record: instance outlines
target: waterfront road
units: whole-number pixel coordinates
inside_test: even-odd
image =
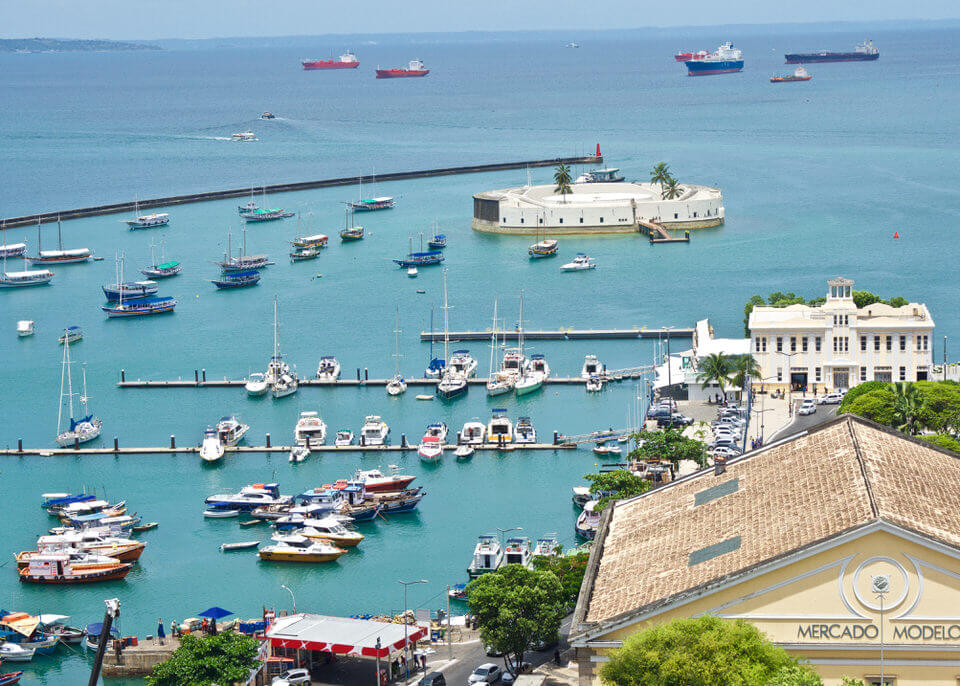
[[[766,442],[769,443],[775,440],[780,440],[801,432],[811,429],[832,419],[837,416],[838,405],[818,405],[815,413],[803,416],[799,415],[795,415],[794,420],[788,425],[769,438]]]

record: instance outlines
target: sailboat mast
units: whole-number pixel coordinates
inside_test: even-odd
[[[519,320],[518,337],[519,351],[522,358],[523,353],[523,292],[521,289],[520,297]]]
[[[67,384],[68,384],[69,408],[70,419],[74,420],[72,381],[72,374],[69,368],[71,363],[69,355],[69,338],[66,337],[67,331],[65,328],[64,332],[65,336],[65,340],[64,342],[65,348]]]
[[[59,436],[61,432],[62,422],[63,397],[64,393],[64,386],[66,379],[66,372],[69,359],[69,341],[65,337],[64,348],[64,355],[62,363],[60,395],[58,407],[58,414],[57,435]],[[64,335],[66,336],[67,332],[64,328]]]
[[[83,409],[83,415],[86,416],[88,415],[88,406],[87,399],[88,401],[87,390],[86,378],[85,369],[85,362],[82,367],[83,390],[80,398]]]
[[[447,270],[443,269],[443,296],[444,302],[443,306],[444,314],[444,368],[448,363],[448,312],[447,283],[446,278]]]
[[[498,301],[495,299],[491,340],[490,361],[488,378],[493,379],[493,369],[495,354],[497,335],[497,309]]]
[[[61,252],[63,250],[62,243],[62,239],[61,222],[60,215],[58,215],[58,248]]]
[[[434,329],[433,323],[434,313],[434,307],[431,303],[430,328],[430,362],[432,363],[434,356],[433,351],[434,335],[433,337]]]
[[[396,312],[395,343],[395,354],[394,354],[396,362],[395,369],[395,375],[399,377],[399,359],[400,355],[399,350],[399,336],[400,332],[399,325],[399,308],[397,305]]]
[[[41,255],[42,249],[42,239],[41,222],[39,218],[38,219],[38,257],[42,256]]]
[[[275,296],[274,320],[274,358],[278,358],[279,354],[278,322],[278,296]]]

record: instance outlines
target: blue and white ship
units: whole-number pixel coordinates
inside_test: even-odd
[[[744,64],[741,50],[734,48],[731,42],[726,42],[718,47],[717,51],[702,59],[690,60],[685,61],[689,76],[694,76],[733,73],[742,71]]]
[[[265,484],[254,484],[243,488],[238,494],[217,494],[204,499],[209,510],[238,510],[248,512],[265,505],[291,505],[294,501],[293,496],[279,494],[279,486],[275,482]]]
[[[148,297],[154,295],[158,292],[158,285],[155,281],[149,280],[110,284],[102,286],[104,294],[108,301],[129,300]]]

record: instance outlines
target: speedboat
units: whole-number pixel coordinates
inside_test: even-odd
[[[479,445],[483,443],[487,426],[477,418],[473,419],[465,423],[462,428],[460,433],[459,440],[461,444],[474,445]]]
[[[561,549],[559,541],[556,533],[549,533],[538,539],[533,551],[533,556],[552,557],[559,555]]]
[[[249,375],[245,384],[245,389],[248,395],[249,396],[256,397],[265,395],[269,391],[269,386],[266,381],[264,373],[256,372]]]
[[[209,426],[204,433],[204,438],[199,453],[202,460],[209,462],[214,462],[220,460],[223,456],[225,450],[217,429]]]
[[[598,392],[602,391],[603,387],[603,382],[598,376],[592,376],[587,379],[586,384],[586,392]]]
[[[322,356],[319,363],[316,375],[317,379],[324,383],[332,383],[339,379],[341,372],[341,365],[334,356]]]
[[[418,454],[423,461],[428,462],[435,462],[439,461],[443,454],[443,448],[447,433],[447,426],[443,423],[431,424],[422,438],[418,448]]]
[[[585,357],[580,376],[584,379],[590,379],[591,377],[600,376],[604,371],[604,367],[596,355],[588,354]]]
[[[307,519],[303,521],[304,527],[299,532],[303,537],[325,539],[336,545],[351,547],[357,546],[365,537],[358,532],[349,530],[335,517],[324,517],[317,519]]]
[[[335,441],[335,446],[342,447],[353,445],[354,439],[354,435],[352,431],[348,429],[337,430]]]
[[[487,426],[486,433],[486,442],[495,444],[502,443],[509,443],[513,441],[513,425],[510,419],[506,415],[506,409],[494,409],[492,417]]]
[[[282,374],[272,385],[272,396],[276,399],[288,396],[297,392],[298,388],[298,380],[295,373],[289,371]]]
[[[412,278],[416,278],[418,275],[418,270],[416,266],[412,266],[408,267],[407,272],[408,277]]]
[[[289,454],[289,463],[299,463],[304,461],[310,456],[310,449],[305,446],[295,445],[291,447]]]
[[[260,549],[257,553],[262,560],[288,562],[308,562],[312,563],[334,561],[346,552],[342,549],[325,540],[316,541],[299,535],[275,535],[271,538],[275,543]]]
[[[373,470],[357,470],[353,480],[362,484],[366,492],[371,493],[393,492],[400,491],[406,488],[416,477],[407,475],[402,475],[394,473],[388,476],[383,474],[378,468]]]
[[[294,437],[297,445],[309,447],[315,445],[323,445],[326,437],[327,427],[317,411],[302,411],[295,428]]]
[[[259,118],[262,120],[269,120],[276,119],[276,116],[272,113],[268,111],[266,111],[261,114]]]
[[[478,364],[476,360],[470,355],[468,350],[463,349],[453,351],[447,366],[450,371],[466,378],[470,378],[475,376]]]
[[[565,272],[591,270],[596,268],[596,265],[592,258],[582,253],[579,253],[572,262],[562,265],[561,270]]]
[[[600,456],[620,456],[622,451],[619,444],[616,440],[612,440],[596,444],[593,450],[593,454]]]
[[[506,540],[502,565],[514,564],[518,564],[528,568],[532,568],[532,560],[533,556],[529,538],[523,537],[513,537]]]
[[[267,505],[288,505],[294,502],[293,496],[279,494],[279,485],[275,483],[258,483],[243,487],[239,493],[231,494],[216,494],[205,498],[205,504],[213,507],[209,509],[237,509],[248,512],[260,506]]]
[[[437,386],[437,395],[444,400],[451,400],[465,393],[468,389],[468,383],[466,378],[448,370],[444,374]]]
[[[360,437],[361,445],[368,446],[381,446],[386,444],[390,430],[388,425],[384,422],[380,416],[375,415],[365,416],[365,422],[362,428]]]
[[[428,425],[424,436],[433,436],[438,437],[441,442],[445,444],[448,433],[448,426],[443,422],[439,422]]]
[[[572,488],[572,500],[574,504],[581,508],[588,502],[594,498],[589,486],[576,486]]]
[[[35,332],[35,324],[34,320],[21,320],[17,322],[17,333],[18,337],[25,337],[33,335]]]
[[[14,642],[5,642],[0,645],[0,660],[7,662],[27,662],[31,661],[35,653],[35,648],[25,648]]]
[[[537,437],[535,429],[532,424],[530,417],[519,417],[514,429],[516,443],[531,444],[536,443]]]
[[[386,390],[389,395],[394,396],[400,395],[406,391],[407,385],[402,375],[397,374],[389,380],[386,385]]]
[[[486,573],[496,571],[502,563],[503,557],[503,552],[497,536],[493,534],[480,535],[474,552],[473,557],[467,571],[471,578],[475,578]]]
[[[462,444],[457,447],[454,453],[457,460],[466,460],[473,456],[475,449],[473,445],[467,444]]]
[[[584,505],[583,513],[582,511],[575,524],[575,532],[577,536],[590,540],[595,538],[600,519],[600,514],[595,509],[598,502],[593,499]]]
[[[541,374],[545,381],[550,376],[550,368],[543,354],[533,354],[530,359],[529,366],[531,372]]]
[[[231,135],[231,139],[235,141],[251,141],[256,140],[255,134],[251,131],[247,130],[249,131],[236,132]]]
[[[236,416],[226,416],[221,418],[216,427],[219,438],[222,444],[226,446],[234,446],[238,444],[249,430],[250,426],[240,422]]]

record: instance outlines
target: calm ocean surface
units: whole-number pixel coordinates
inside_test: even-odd
[[[742,305],[752,294],[781,290],[817,297],[837,274],[854,278],[858,288],[927,302],[937,322],[937,359],[945,336],[958,346],[956,266],[960,215],[956,30],[872,34],[883,55],[878,63],[812,65],[810,83],[769,85],[787,50],[844,49],[865,37],[859,34],[591,40],[575,51],[556,41],[444,42],[353,46],[362,63],[357,71],[303,73],[297,60],[340,50],[234,49],[137,53],[0,55],[0,216],[227,187],[591,152],[596,144],[630,178],[644,178],[655,161],[666,160],[681,181],[717,185],[725,192],[726,226],[694,233],[691,244],[653,247],[639,237],[562,238],[559,259],[529,263],[526,238],[486,236],[471,232],[472,192],[525,183],[525,171],[378,184],[377,193],[399,196],[396,210],[359,217],[368,232],[363,243],[331,246],[315,261],[292,265],[285,259],[297,220],[250,226],[247,251],[269,253],[276,261],[256,288],[218,293],[210,283],[230,232],[238,245],[237,200],[174,207],[169,228],[129,233],[116,215],[63,223],[64,246],[93,248],[105,261],[57,268],[52,287],[0,293],[0,355],[5,392],[0,395],[0,444],[54,445],[62,348],[55,341],[61,327],[79,323],[87,334],[70,352],[86,366],[92,409],[104,420],[103,446],[117,435],[124,446],[198,443],[205,425],[233,412],[252,425],[248,443],[289,442],[299,411],[319,408],[330,429],[359,429],[365,414],[382,414],[394,433],[416,440],[430,421],[445,420],[453,430],[499,406],[532,418],[542,437],[624,425],[633,388],[627,383],[589,397],[581,389],[553,388],[523,400],[488,401],[480,388],[450,405],[387,396],[382,388],[306,389],[284,400],[248,400],[241,390],[118,390],[119,368],[131,378],[189,378],[198,367],[214,378],[237,378],[264,367],[271,352],[273,297],[280,295],[282,351],[302,375],[312,376],[321,354],[336,354],[348,377],[365,366],[375,378],[392,374],[394,310],[400,307],[402,370],[418,376],[429,360],[429,346],[418,341],[441,297],[441,269],[426,267],[415,281],[388,261],[407,252],[408,237],[438,225],[450,237],[447,252],[451,329],[487,328],[498,297],[502,316],[513,326],[522,288],[528,328],[688,325],[709,316],[719,336],[741,336]],[[6,504],[0,556],[29,548],[52,522],[38,507],[40,492],[86,488],[120,500],[161,527],[142,536],[149,544],[140,564],[123,582],[87,587],[48,588],[18,584],[12,563],[0,570],[0,608],[72,615],[77,625],[100,620],[105,597],[121,598],[123,633],[152,633],[159,615],[168,623],[217,604],[246,617],[289,602],[281,583],[295,589],[298,608],[329,613],[398,612],[403,600],[398,579],[425,578],[431,583],[410,589],[411,606],[442,608],[444,585],[463,581],[476,535],[518,525],[532,537],[557,530],[565,544],[573,544],[571,487],[596,464],[587,451],[479,454],[469,463],[423,467],[414,453],[406,457],[317,456],[291,466],[284,455],[233,455],[211,470],[194,455],[4,459],[0,464]],[[336,563],[311,567],[259,563],[250,553],[221,554],[219,543],[267,536],[266,530],[201,519],[204,496],[274,479],[289,494],[394,461],[428,491],[418,513],[359,527],[368,539]],[[105,319],[100,285],[113,281],[115,251],[127,256],[127,277],[150,262],[150,242],[163,237],[168,258],[183,262],[183,275],[162,282],[161,293],[179,298],[176,314],[127,322]],[[585,354],[595,352],[612,368],[650,363],[652,342],[536,343],[560,377],[577,374]],[[356,187],[271,196],[268,203],[312,215],[313,230],[335,236],[343,221],[341,202],[358,196]],[[728,37],[745,51],[744,73],[691,80],[672,56],[677,49],[712,48]],[[79,684],[88,668],[85,658],[63,652],[28,664],[24,684]],[[399,64],[418,56],[433,70],[426,79],[375,81],[373,67]],[[600,265],[594,273],[561,275],[559,265],[578,251],[589,252]],[[6,241],[36,243],[36,229],[9,230]],[[37,335],[18,340],[15,321],[36,319]],[[223,138],[249,127],[260,140],[239,145]],[[488,345],[469,346],[486,374]],[[46,225],[43,246],[54,247],[57,229]],[[553,170],[536,169],[533,182],[547,182]],[[276,121],[256,120],[263,109],[278,114]]]

